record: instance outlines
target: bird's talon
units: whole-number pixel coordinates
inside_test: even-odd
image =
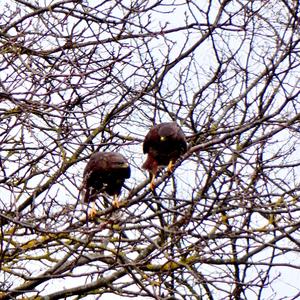
[[[153,171],[151,178],[150,185],[149,187],[151,191],[154,191],[156,185],[155,184],[155,179],[157,171],[156,169],[154,173]]]
[[[119,201],[117,197],[115,197],[112,202],[113,207],[119,208],[120,206]]]
[[[114,202],[112,203],[113,207],[118,208],[119,208],[119,203],[118,202]]]
[[[97,210],[94,208],[92,208],[88,215],[88,219],[91,220],[95,219],[95,218],[97,215]]]
[[[150,189],[150,190],[154,191],[155,190],[155,186],[156,186],[154,182],[151,182],[149,187]]]
[[[174,169],[174,165],[172,160],[171,160],[168,165],[167,167],[167,171],[170,175],[172,173]]]

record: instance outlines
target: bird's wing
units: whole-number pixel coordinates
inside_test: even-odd
[[[145,137],[143,144],[143,153],[145,154],[149,152],[150,144],[151,146],[151,141],[153,133],[154,128],[150,129],[150,130]]]

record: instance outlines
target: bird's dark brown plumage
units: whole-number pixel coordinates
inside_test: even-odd
[[[84,169],[83,178],[84,202],[88,203],[96,200],[97,196],[101,193],[106,193],[109,195],[117,196],[120,194],[121,190],[126,178],[130,177],[131,170],[127,160],[124,156],[119,153],[115,152],[99,152],[92,154],[89,161]]]
[[[180,126],[175,122],[168,122],[159,124],[151,128],[144,140],[143,147],[143,152],[148,155],[147,159],[144,163],[142,167],[149,171],[153,174],[153,181],[157,172],[158,166],[170,166],[183,154],[187,151],[187,144],[185,136]]]

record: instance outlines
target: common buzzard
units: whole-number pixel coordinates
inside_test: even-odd
[[[159,124],[151,128],[144,140],[143,146],[143,150],[144,154],[148,154],[148,156],[142,167],[144,169],[148,170],[152,176],[151,180],[150,187],[153,190],[155,186],[154,182],[159,166],[168,166],[168,172],[172,172],[175,161],[183,154],[187,151],[187,144],[185,136],[180,126],[175,122],[168,122]]]
[[[86,203],[94,202],[97,198],[100,193],[106,193],[109,195],[113,196],[112,206],[119,207],[118,197],[124,184],[126,178],[129,178],[131,172],[129,164],[127,160],[124,156],[119,153],[115,152],[97,152],[92,154],[89,161],[86,166],[84,170],[83,177],[83,182],[82,187],[84,191],[83,201]]]

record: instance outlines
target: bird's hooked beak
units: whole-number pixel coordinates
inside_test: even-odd
[[[129,166],[129,164],[127,163],[122,163],[121,165],[120,163],[120,168],[128,168]]]

